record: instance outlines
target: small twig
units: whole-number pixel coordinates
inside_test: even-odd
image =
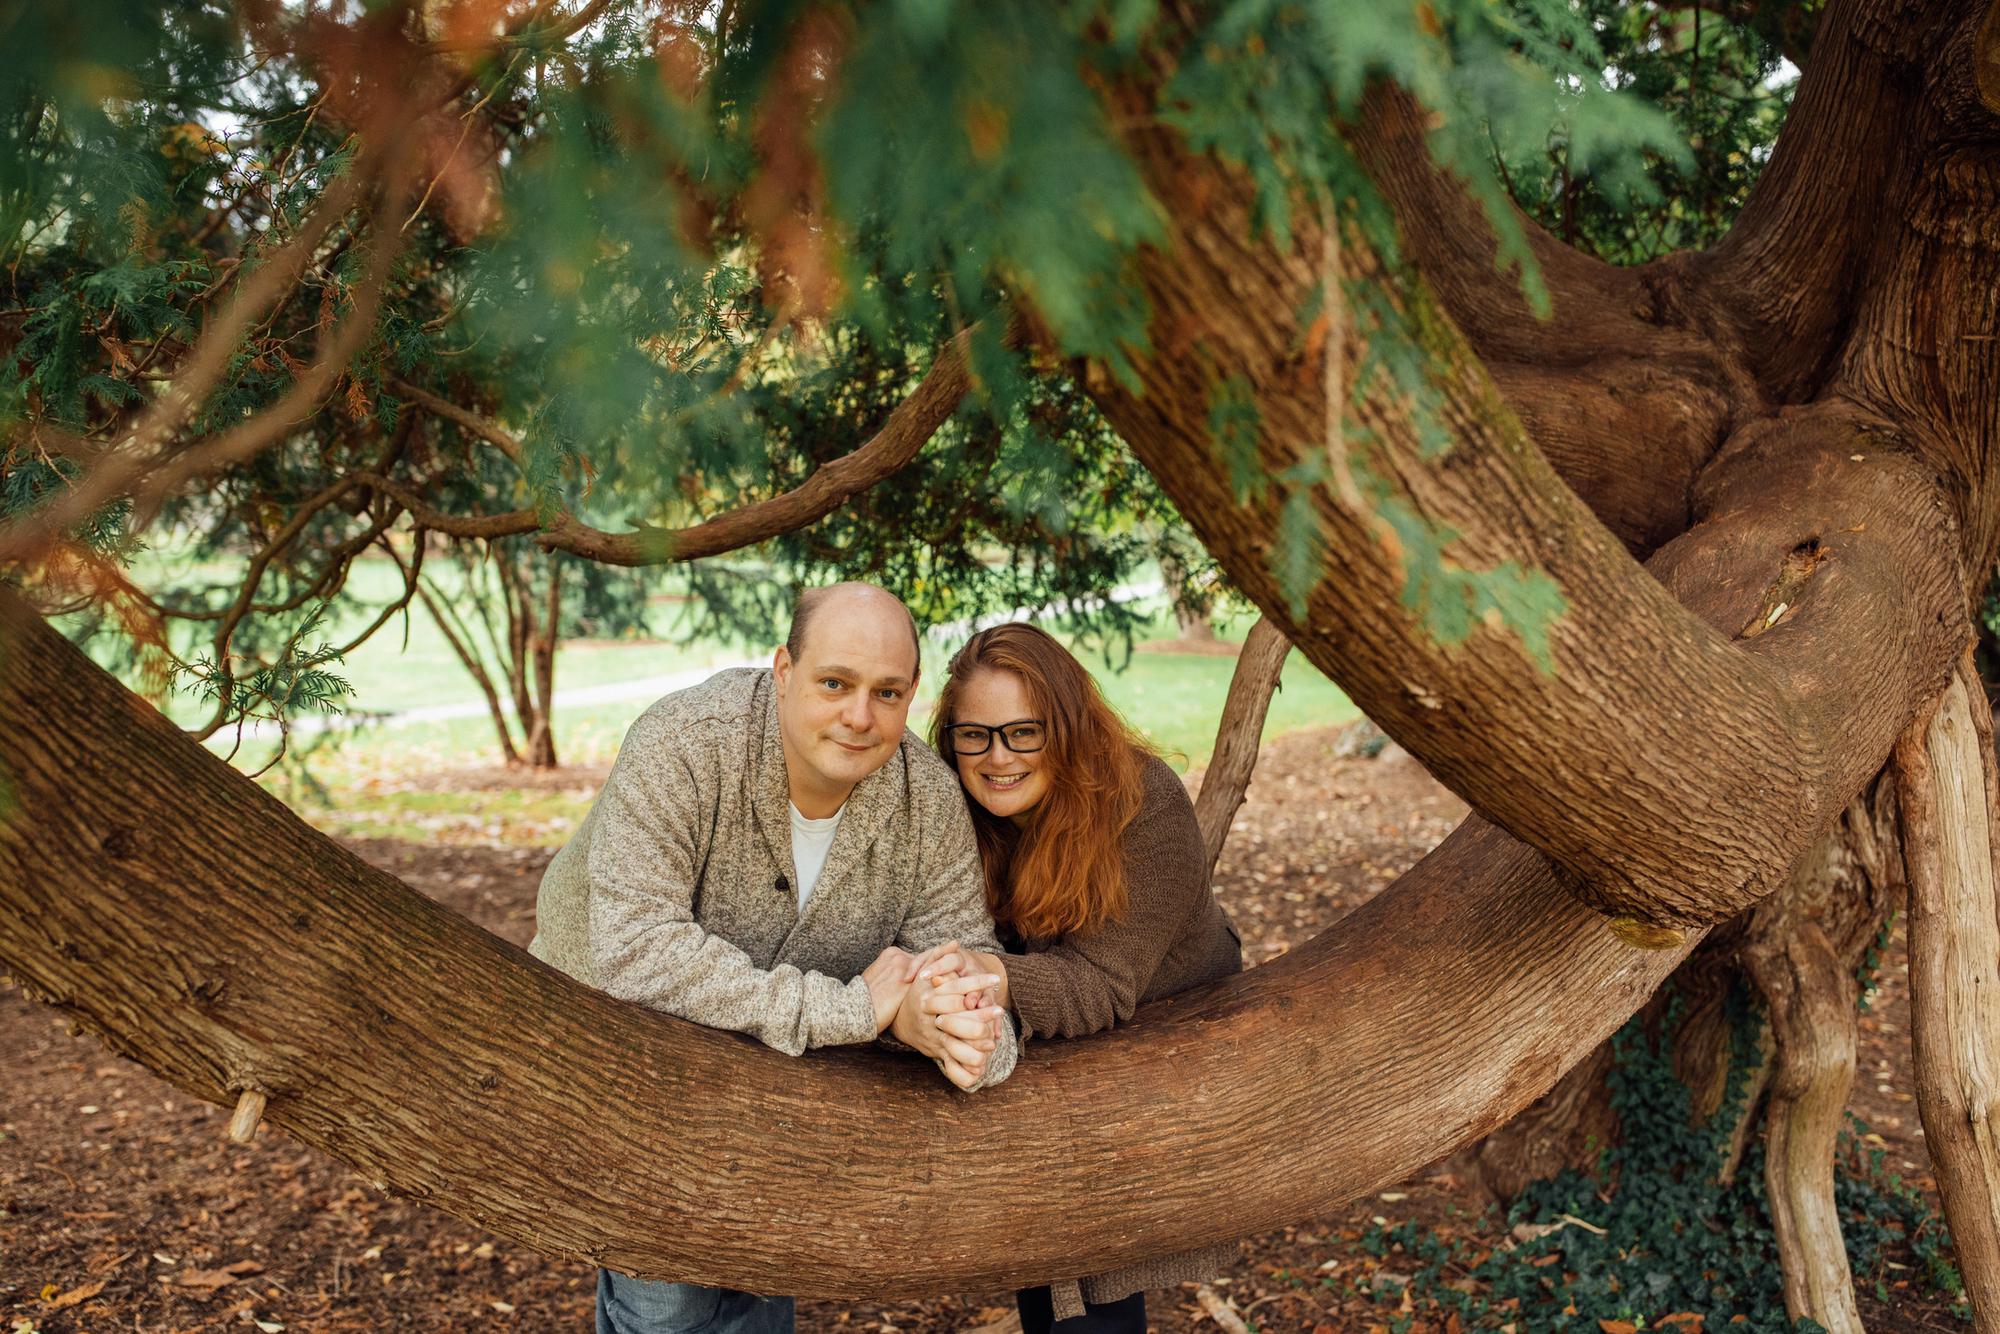
[[[1232,1305],[1219,1296],[1208,1284],[1202,1284],[1197,1289],[1197,1300],[1215,1323],[1228,1334],[1249,1334],[1248,1326]]]
[[[73,1190],[78,1189],[78,1184],[73,1176],[55,1164],[46,1162],[36,1162],[33,1166],[53,1172],[63,1177]]]
[[[238,1143],[248,1143],[253,1140],[267,1104],[267,1096],[263,1091],[252,1088],[243,1090],[228,1127],[229,1138]]]

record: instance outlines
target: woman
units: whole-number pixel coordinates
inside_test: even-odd
[[[1059,642],[1033,625],[1015,623],[980,631],[954,656],[933,719],[933,744],[955,766],[966,791],[986,875],[988,900],[1005,954],[966,951],[930,962],[920,977],[993,978],[988,997],[946,983],[925,995],[924,1009],[938,1016],[992,1002],[1015,1017],[1021,1036],[1076,1037],[1128,1021],[1138,1005],[1239,971],[1241,942],[1210,890],[1203,840],[1182,782],[1106,704],[1088,673]],[[1123,1270],[1017,1294],[1024,1333],[1144,1332],[1144,1289],[1211,1277],[1234,1257],[1233,1246],[1152,1260]]]

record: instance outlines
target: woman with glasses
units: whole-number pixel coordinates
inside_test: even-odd
[[[1239,971],[1241,942],[1209,887],[1203,841],[1182,782],[1104,701],[1090,675],[1059,642],[1033,625],[1014,623],[976,633],[953,659],[933,717],[933,744],[955,767],[965,788],[986,875],[988,900],[1005,954],[964,951],[932,961],[921,976],[996,977],[990,996],[945,986],[927,993],[923,1005],[934,1014],[995,1003],[1015,1018],[1021,1037],[1073,1037],[1108,1029],[1129,1019],[1138,1005]],[[1017,1293],[1024,1334],[1144,1334],[1144,1290],[1212,1277],[1235,1256],[1232,1246],[1147,1261],[1121,1271]]]

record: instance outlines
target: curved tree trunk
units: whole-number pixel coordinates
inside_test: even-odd
[[[581,1257],[636,1274],[824,1296],[906,1296],[1044,1281],[1268,1229],[1393,1182],[1508,1118],[1640,1005],[1682,953],[1634,948],[1562,889],[1545,860],[1476,817],[1341,928],[1225,984],[1150,1007],[1118,1034],[1045,1046],[999,1089],[962,1096],[918,1064],[870,1049],[787,1058],[748,1041],[616,1002],[573,982],[425,899],[320,836],[105,675],[8,594],[0,594],[0,758],[13,803],[0,832],[0,960],[31,989],[188,1093],[229,1106],[248,1088],[266,1094],[265,1120],[400,1192],[554,1255]]]

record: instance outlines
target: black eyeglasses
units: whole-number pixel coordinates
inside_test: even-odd
[[[1022,719],[991,727],[978,724],[960,724],[947,727],[945,732],[953,754],[969,756],[987,753],[996,736],[1005,748],[1017,754],[1034,753],[1043,748],[1046,741],[1046,729],[1042,720]]]

